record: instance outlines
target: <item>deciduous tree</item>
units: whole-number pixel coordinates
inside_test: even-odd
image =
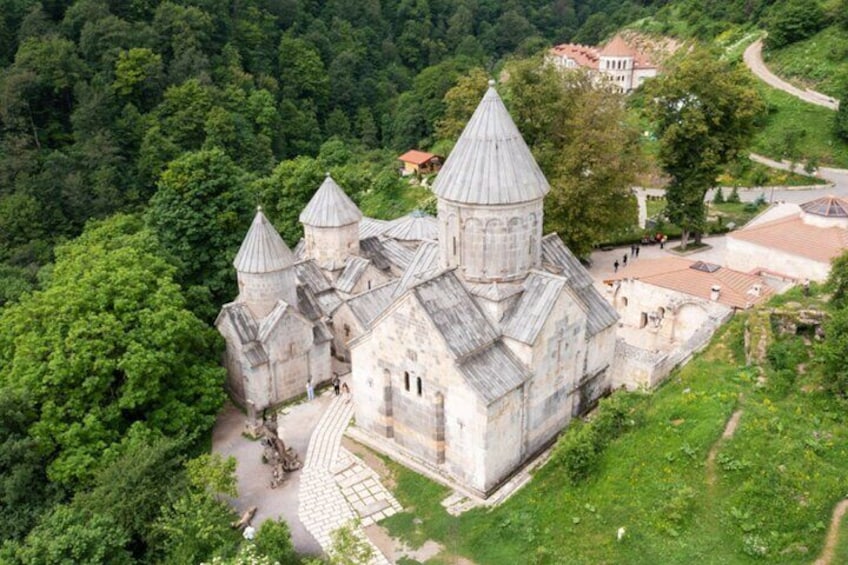
[[[694,233],[698,242],[705,219],[704,198],[707,190],[712,187],[722,167],[735,158],[747,146],[754,132],[756,120],[764,109],[764,104],[754,86],[749,73],[744,67],[725,62],[706,50],[695,50],[688,53],[669,71],[646,85],[647,95],[652,101],[647,110],[655,125],[660,147],[658,156],[660,164],[670,178],[667,194],[667,216],[682,229],[682,248],[686,247],[690,233]]]

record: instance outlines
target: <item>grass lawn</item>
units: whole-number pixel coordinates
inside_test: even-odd
[[[810,88],[836,98],[840,98],[848,73],[848,35],[837,26],[830,26],[808,39],[791,44],[781,49],[764,52],[764,59],[772,72],[803,88]]]
[[[755,138],[752,150],[776,159],[793,157],[800,162],[813,159],[822,165],[848,167],[848,143],[838,139],[833,133],[833,123],[835,112],[826,108],[809,104],[781,91],[761,85],[761,91],[769,107],[769,111],[765,125]]]
[[[632,428],[607,446],[589,479],[573,487],[552,462],[537,472],[532,482],[501,506],[490,510],[477,508],[457,518],[449,516],[439,504],[447,490],[395,464],[397,483],[396,495],[407,510],[382,522],[390,532],[416,546],[431,538],[444,544],[448,554],[465,556],[480,564],[546,563],[625,564],[755,563],[765,558],[772,563],[810,563],[820,552],[833,505],[848,492],[848,415],[845,409],[818,389],[814,373],[795,376],[795,365],[806,360],[807,350],[798,337],[772,348],[775,364],[763,363],[764,380],[760,379],[758,367],[744,367],[743,327],[753,316],[744,313],[730,322],[706,350],[651,394],[632,393]],[[721,436],[730,415],[739,408],[743,411],[735,436],[721,443],[713,466],[707,465],[708,452]],[[615,540],[619,526],[627,530],[622,542]],[[768,317],[759,316],[757,323],[768,325]],[[797,292],[786,299],[803,300]]]

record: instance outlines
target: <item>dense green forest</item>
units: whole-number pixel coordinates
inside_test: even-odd
[[[637,171],[632,167],[601,172],[604,150],[637,162],[638,142],[622,113],[621,98],[608,92],[600,103],[585,78],[562,84],[528,58],[556,42],[599,43],[623,25],[640,20],[648,30],[706,39],[734,25],[755,24],[770,14],[771,0],[712,2],[651,0],[364,0],[360,2],[293,0],[195,1],[0,0],[0,545],[0,563],[193,562],[237,553],[240,539],[227,526],[232,517],[223,497],[233,495],[232,464],[205,455],[208,433],[224,400],[220,337],[209,325],[220,305],[235,296],[235,280],[231,262],[257,204],[263,204],[290,245],[300,237],[297,215],[328,169],[367,214],[392,217],[431,203],[426,190],[413,191],[396,173],[395,156],[411,147],[448,149],[490,77],[506,67],[514,76],[504,95],[551,181],[565,188],[552,201],[551,228],[586,246],[628,214],[621,190]],[[286,563],[297,560],[285,542],[267,542],[265,554]],[[286,540],[285,525],[271,522],[258,539]],[[541,108],[556,118],[540,125],[532,118]],[[598,174],[578,182],[586,169]]]

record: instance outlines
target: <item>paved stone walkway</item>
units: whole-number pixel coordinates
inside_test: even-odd
[[[380,483],[376,473],[340,445],[342,436],[352,416],[352,404],[342,395],[333,399],[318,424],[311,438],[300,480],[300,498],[298,513],[300,520],[326,552],[332,547],[331,532],[348,524],[358,516],[366,526],[395,513],[401,509],[400,505]],[[375,557],[371,563],[381,565],[389,563],[376,546],[368,540],[361,528],[357,528],[356,534],[373,547]]]

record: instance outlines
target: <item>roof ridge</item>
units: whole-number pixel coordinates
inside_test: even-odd
[[[299,216],[299,220],[302,224],[317,227],[338,227],[348,225],[360,221],[363,216],[356,204],[332,178],[328,171],[324,180]]]

